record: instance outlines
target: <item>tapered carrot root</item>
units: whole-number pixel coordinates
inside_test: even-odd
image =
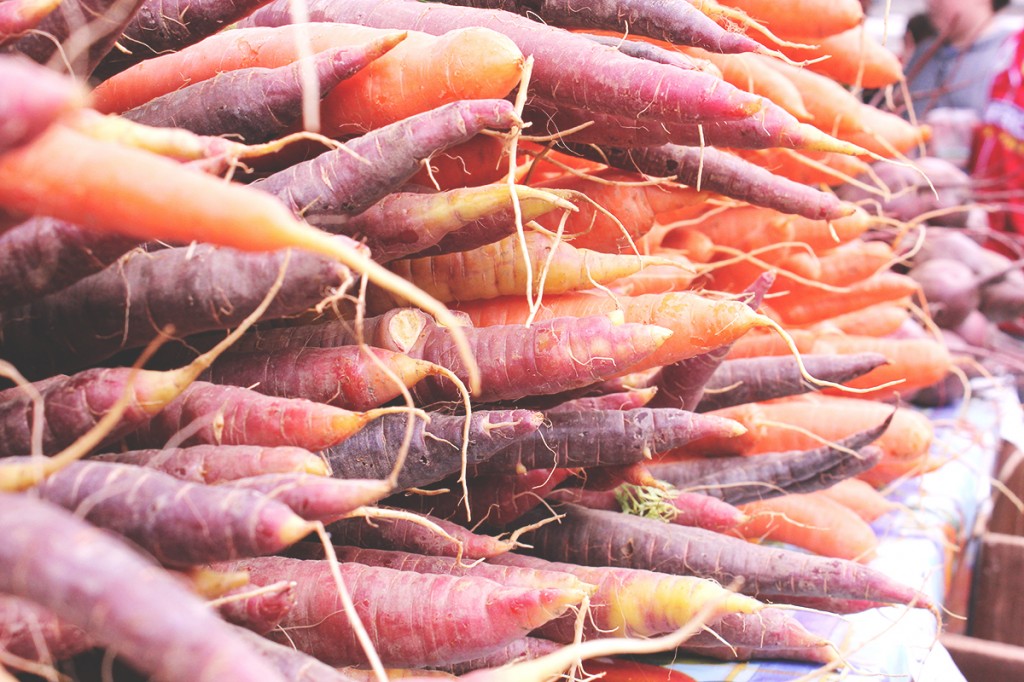
[[[50,13],[60,4],[59,0],[11,0],[0,5],[0,46],[34,28]]]
[[[460,471],[463,463],[461,448],[463,431],[467,417],[433,413],[428,424],[416,419],[404,462],[395,479],[395,488],[399,490],[432,484]],[[386,478],[392,476],[398,463],[407,424],[407,417],[399,414],[381,416],[343,442],[326,450],[324,454],[331,466],[333,475],[342,478]],[[485,460],[540,426],[542,415],[528,410],[474,410],[469,417],[469,442],[467,450],[467,464],[474,464]]]
[[[882,272],[847,287],[843,293],[823,292],[815,287],[793,284],[785,296],[781,296],[772,302],[772,306],[786,324],[804,325],[822,321],[835,316],[851,312],[872,305],[906,299],[920,290],[920,284],[911,277],[893,272]]]
[[[315,224],[329,225],[361,212],[406,182],[430,156],[454,144],[465,141],[485,129],[509,130],[519,122],[511,102],[488,98],[484,100],[463,100],[438,107],[365,134],[347,143],[344,147],[327,152],[311,160],[297,164],[256,182],[252,186],[280,198],[294,213]]]
[[[290,349],[273,353],[234,353],[220,359],[200,378],[211,383],[250,387],[262,394],[286,398],[299,398],[356,411],[363,411],[378,407],[401,395],[404,389],[411,387],[438,369],[429,363],[390,351],[356,346],[343,346],[332,348],[312,348]]]
[[[57,618],[51,611],[24,599],[3,594],[0,598],[0,645],[6,653],[31,661],[63,660],[92,648],[95,644],[84,631]]]
[[[115,268],[108,268],[25,308],[6,311],[0,319],[3,328],[2,353],[28,377],[43,376],[90,366],[124,349],[138,348],[149,342],[160,328],[169,324],[181,335],[235,326],[258,305],[259,300],[275,280],[283,264],[287,262],[283,291],[270,305],[267,316],[274,318],[301,312],[350,283],[351,272],[330,259],[304,252],[250,253],[201,245],[130,254]],[[333,237],[348,248],[361,249],[355,242],[345,237]],[[176,287],[148,285],[157,282],[176,282]]]
[[[304,473],[268,473],[221,483],[219,487],[258,492],[273,500],[283,503],[304,519],[329,521],[337,519],[360,507],[375,503],[392,491],[392,486],[388,481],[373,479],[346,479],[330,478]]]
[[[28,599],[52,610],[56,616],[86,632],[98,644],[116,649],[126,660],[154,680],[168,682],[187,679],[205,682],[229,678],[240,681],[281,682],[285,679],[265,664],[196,596],[152,562],[117,539],[53,505],[24,494],[0,494],[0,525],[9,530],[0,548],[0,591]],[[160,618],[137,618],[139,612],[162,614]]]
[[[868,523],[872,523],[883,515],[898,508],[898,504],[886,498],[883,494],[867,483],[859,479],[851,478],[839,482],[818,492],[819,495],[826,497],[839,503],[851,510]]]
[[[887,363],[848,383],[853,388],[869,388],[896,381],[901,383],[865,393],[872,398],[882,399],[899,394],[908,394],[917,389],[933,385],[940,381],[949,373],[952,363],[948,348],[942,343],[930,338],[920,339],[890,339],[854,335],[829,335],[821,338],[815,345],[815,352],[839,354],[866,352],[879,352],[887,358]]]
[[[626,321],[663,326],[673,330],[673,334],[653,353],[643,361],[631,366],[626,373],[672,363],[733,342],[749,330],[767,324],[766,320],[754,312],[742,301],[714,301],[692,292],[667,293],[615,298],[584,293],[545,297],[537,319],[566,315],[588,315],[605,314],[621,309]],[[457,306],[479,325],[523,323],[530,313],[525,300],[506,297],[485,302],[464,302]]]
[[[87,98],[84,90],[74,81],[36,64],[25,58],[2,54],[0,58],[0,87],[7,93],[0,105],[0,117],[5,123],[0,133],[0,153],[25,143],[34,138],[62,115],[84,105]],[[0,6],[6,8],[17,3],[7,2]],[[0,43],[4,33],[0,28]]]
[[[80,514],[92,524],[113,531],[130,539],[163,564],[182,566],[273,553],[281,550],[311,532],[312,526],[281,503],[272,501],[255,491],[188,483],[156,471],[123,464],[90,461],[72,463],[59,472],[50,475],[33,489],[42,499]],[[27,457],[0,461],[0,466],[17,466],[25,463]],[[217,517],[216,529],[202,520]]]
[[[563,505],[557,510],[565,516],[558,522],[537,528],[528,534],[532,553],[550,560],[657,570],[661,572],[700,576],[727,582],[739,576],[744,578],[742,593],[755,595],[762,591],[783,594],[860,598],[930,607],[930,600],[924,595],[868,567],[851,561],[814,556],[788,550],[768,548],[712,532],[619,513],[585,509],[572,505]]]
[[[570,399],[548,408],[547,413],[572,411],[579,412],[590,410],[621,410],[625,411],[649,406],[657,391],[657,386],[642,388],[633,388],[618,392]]]
[[[367,244],[375,260],[383,262],[416,254],[425,256],[473,249],[498,241],[516,231],[513,198],[518,201],[521,221],[530,221],[556,209],[575,211],[576,207],[570,200],[575,197],[571,193],[559,190],[540,190],[518,185],[511,191],[507,185],[490,184],[433,193],[399,192],[390,194],[358,215],[328,227],[331,231],[348,235]]]
[[[404,33],[379,39],[363,46],[328,50],[287,66],[270,69],[256,67],[223,73],[211,78],[164,95],[123,113],[124,118],[153,126],[183,128],[202,135],[232,135],[249,144],[267,142],[282,135],[300,119],[303,113],[304,81],[307,69],[313,73],[317,87],[316,100],[322,99],[340,83],[401,42]],[[210,106],[216,102],[230,102],[232,106]]]
[[[325,476],[329,474],[329,467],[321,457],[305,449],[292,447],[265,448],[257,446],[199,445],[191,447],[130,451],[92,456],[91,460],[117,462],[155,469],[186,481],[211,484],[269,473],[304,473]]]
[[[559,294],[589,288],[595,284],[603,284],[637,272],[653,259],[645,256],[610,254],[576,247],[565,241],[557,241],[546,235],[530,232],[524,235],[525,248],[517,235],[511,235],[493,244],[469,251],[431,257],[392,261],[389,268],[439,300],[450,302],[493,298],[523,294],[530,290],[536,293]],[[397,306],[378,301],[378,308]]]
[[[777,104],[801,121],[810,122],[813,116],[808,110],[798,89],[782,75],[764,65],[763,60],[768,58],[755,55],[733,54],[724,54],[698,49],[689,49],[686,53],[696,58],[707,60],[716,66],[722,73],[723,79],[737,87],[762,96]]]
[[[352,595],[359,618],[365,622],[383,662],[396,666],[443,665],[482,654],[527,634],[531,630],[582,601],[584,591],[552,588],[535,589],[503,586],[482,578],[424,574],[348,563],[340,566],[341,574]],[[297,605],[282,623],[289,643],[333,665],[365,663],[365,657],[339,604],[327,562],[269,557],[232,563],[232,568],[249,570],[252,583],[263,586],[281,580],[295,580]]]
[[[643,111],[657,120],[693,122],[713,118],[743,118],[761,110],[765,101],[735,89],[714,76],[634,59],[580,36],[502,11],[405,2],[373,2],[313,2],[309,4],[310,19],[322,21],[338,21],[423,31],[437,35],[459,27],[484,26],[509,36],[524,54],[532,54],[535,60],[530,88],[539,95],[552,97],[556,91],[562,99],[569,99],[580,107],[636,113]],[[275,2],[257,11],[246,20],[245,25],[281,25],[291,22],[287,3]],[[585,74],[587,79],[566,78],[567,74]],[[594,64],[601,64],[601,69],[592,68]]]
[[[782,37],[799,39],[822,38],[856,27],[864,17],[862,5],[856,0],[841,0],[837,2],[823,3],[816,0],[730,0],[729,5],[742,10],[753,19],[770,27],[773,32]]]
[[[523,54],[512,40],[492,30],[476,27],[466,27],[445,32],[437,37],[414,32],[409,40],[374,68],[337,87],[327,96],[322,105],[324,133],[333,136],[345,136],[367,132],[451,102],[462,100],[504,98],[521,80],[525,60]]]
[[[835,646],[827,640],[807,630],[789,611],[779,608],[766,608],[752,614],[740,613],[729,613],[710,623],[707,630],[696,634],[681,646],[681,650],[695,654],[728,661],[770,658],[789,659],[823,664],[836,662],[837,656]]]
[[[218,611],[224,620],[244,627],[250,631],[263,635],[279,627],[287,614],[296,606],[295,583],[283,582],[279,587],[271,587],[266,591],[253,593],[253,589],[247,585],[232,593],[225,594],[218,607]]]
[[[567,502],[593,509],[601,509],[611,511],[623,511],[624,506],[629,513],[658,518],[678,525],[692,526],[720,532],[731,530],[748,518],[740,510],[727,502],[702,492],[679,491],[674,489],[664,490],[634,486],[626,484],[612,490],[595,491],[578,488],[560,488],[547,495],[547,499],[553,502]]]
[[[672,632],[690,621],[702,606],[714,599],[722,599],[722,610],[732,613],[757,613],[764,605],[752,598],[731,592],[720,585],[705,579],[667,574],[644,570],[579,565],[539,559],[513,554],[492,558],[493,563],[543,570],[563,571],[598,587],[590,599],[590,608],[584,626],[584,637],[611,636],[647,637]],[[574,623],[572,618],[561,618],[542,627],[536,632],[539,636],[565,643],[574,641]]]
[[[741,537],[754,540],[773,540],[798,546],[820,555],[864,562],[874,557],[878,543],[878,539],[868,523],[851,511],[837,502],[814,494],[790,494],[759,501],[744,503],[741,508],[751,517],[748,521],[738,527],[735,533]]]

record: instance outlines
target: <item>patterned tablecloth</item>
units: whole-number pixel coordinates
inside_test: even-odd
[[[904,506],[876,521],[875,528],[881,540],[877,556],[870,565],[928,594],[936,603],[944,603],[955,561],[971,563],[979,520],[986,517],[990,492],[990,477],[1001,440],[1024,446],[1024,422],[1016,392],[1000,380],[974,384],[975,394],[970,402],[928,411],[937,428],[932,454],[948,460],[944,467],[896,487],[889,496]],[[732,664],[684,660],[667,665],[702,682],[777,682],[801,679],[865,681],[900,680],[919,682],[964,682],[964,678],[937,639],[935,617],[927,610],[886,607],[843,617],[817,612],[802,612],[796,615],[811,631],[829,638],[840,648],[849,666],[828,674],[809,664],[779,661]]]

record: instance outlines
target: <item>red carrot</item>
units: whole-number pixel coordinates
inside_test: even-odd
[[[123,464],[90,461],[73,463],[48,477],[33,489],[42,499],[80,514],[92,524],[113,531],[130,539],[163,564],[181,566],[277,552],[311,532],[313,527],[286,506],[254,491],[188,483],[156,471]],[[8,458],[0,461],[0,467],[24,464],[28,458]],[[216,525],[208,521],[217,518]]]
[[[0,594],[0,651],[31,661],[44,661],[61,660],[83,652],[95,646],[91,639],[82,629],[64,622],[47,609],[21,598]]]
[[[350,479],[328,478],[311,474],[297,473],[267,473],[222,483],[219,487],[258,491],[270,499],[282,502],[304,519],[330,521],[339,518],[360,507],[375,503],[392,491],[392,486],[388,481],[371,479]]]
[[[217,601],[217,610],[226,621],[240,625],[253,632],[264,635],[279,627],[290,611],[296,606],[295,583],[290,581],[282,581],[281,585],[267,591],[258,591],[247,585],[226,594]]]
[[[360,619],[365,622],[382,661],[391,666],[419,666],[442,665],[484,654],[520,637],[579,602],[585,594],[578,590],[505,587],[486,579],[425,574],[347,563],[340,566],[342,577],[351,594]],[[272,636],[333,665],[365,664],[365,656],[341,607],[327,561],[303,561],[276,556],[231,563],[231,568],[247,570],[254,585],[266,585],[282,580],[296,581],[296,607],[282,622],[285,633]]]
[[[212,484],[263,474],[280,473],[305,473],[325,476],[329,474],[329,467],[322,457],[302,448],[290,447],[279,447],[269,448],[245,445],[197,445],[191,447],[130,451],[97,455],[89,458],[98,461],[117,462],[155,469],[185,481]]]
[[[155,681],[176,682],[183,680],[207,682],[229,678],[240,681],[283,682],[284,678],[257,659],[246,644],[198,598],[152,562],[117,539],[61,509],[25,494],[0,494],[0,526],[9,529],[0,548],[0,592],[23,597],[50,609],[58,618],[85,631],[98,644],[109,647]]]
[[[0,105],[0,120],[4,120],[4,125],[0,130],[0,153],[25,143],[39,134],[62,115],[85,104],[86,98],[84,90],[73,80],[33,63],[27,58],[0,54],[0,86],[6,94]],[[7,2],[0,4],[1,9],[17,3]],[[0,29],[0,41],[4,35]]]

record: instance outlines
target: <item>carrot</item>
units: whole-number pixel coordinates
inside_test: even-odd
[[[736,206],[725,211],[710,214],[704,220],[694,223],[693,227],[705,233],[716,245],[747,252],[781,242],[800,242],[817,251],[833,247],[858,237],[870,228],[876,220],[866,211],[859,208],[851,214],[828,222],[780,213],[772,210],[755,206]]]
[[[287,398],[300,398],[356,411],[363,411],[378,407],[402,395],[403,391],[437,370],[430,364],[392,351],[358,346],[341,346],[332,348],[312,348],[290,349],[273,353],[234,353],[220,359],[199,378],[212,383],[251,387],[262,394]]]
[[[291,646],[280,644],[241,627],[235,626],[237,636],[247,643],[266,663],[279,672],[288,680],[307,680],[311,682],[352,682],[352,678],[316,658],[297,650]]]
[[[396,192],[388,195],[358,215],[330,224],[330,230],[365,242],[376,260],[383,263],[411,255],[423,256],[469,250],[495,242],[515,232],[516,226],[514,198],[518,203],[521,221],[530,221],[556,209],[577,210],[571,200],[576,196],[561,190],[540,190],[516,184],[512,192],[505,184],[486,184],[434,193],[416,192]]]
[[[9,0],[0,5],[0,45],[5,44],[15,37],[20,36],[34,28],[61,3],[53,0]]]
[[[562,402],[547,410],[547,412],[554,412],[616,409],[624,411],[648,406],[657,391],[655,386],[644,388],[633,388],[620,392],[574,398]]]
[[[866,522],[871,523],[890,511],[896,509],[899,505],[889,500],[871,485],[860,479],[851,478],[837,482],[833,485],[816,492],[817,496],[826,497],[839,503],[851,510]]]
[[[773,32],[782,37],[795,38],[823,38],[858,26],[864,17],[863,5],[856,0],[840,0],[836,2],[824,3],[817,0],[729,0],[728,5],[742,10],[755,20],[768,26]]]
[[[114,234],[97,233],[82,229],[73,223],[47,218],[32,218],[0,234],[0,311],[26,304],[66,287],[108,266],[138,244],[138,239]]]
[[[654,259],[646,256],[610,254],[584,248],[577,248],[569,242],[534,232],[527,232],[522,237],[511,235],[497,242],[470,251],[420,258],[396,260],[388,264],[390,269],[439,300],[450,303],[462,300],[476,300],[523,294],[529,291],[539,294],[558,294],[590,288],[593,284],[603,284],[637,272]],[[390,305],[379,297],[368,300],[369,309],[386,310],[406,303],[397,300]]]
[[[765,608],[753,614],[729,613],[710,623],[707,629],[696,634],[679,648],[683,651],[726,661],[762,659],[790,659],[821,664],[834,663],[837,658],[834,644],[808,630],[784,608]]]
[[[0,153],[21,145],[34,138],[65,113],[85,105],[87,98],[84,90],[73,80],[33,63],[26,58],[9,55],[0,55],[0,86],[8,94],[0,104],[0,117],[5,123],[0,133]],[[17,3],[5,2],[0,7],[6,8]]]
[[[809,392],[813,388],[806,383],[793,357],[782,355],[727,360],[719,365],[704,386],[704,392],[694,409],[704,412],[740,404],[757,402]],[[833,382],[844,384],[857,377],[866,374],[888,362],[883,354],[866,352],[853,354],[812,354],[803,356],[803,362],[810,375]]]
[[[329,468],[322,458],[307,450],[293,447],[266,448],[257,446],[199,445],[191,447],[130,451],[91,456],[90,460],[125,463],[154,469],[186,481],[211,484],[267,473],[306,473],[324,476],[329,474]]]
[[[662,325],[673,330],[672,336],[643,361],[629,367],[627,373],[675,362],[733,342],[750,329],[766,325],[768,320],[756,314],[742,301],[714,301],[692,292],[675,292],[666,294],[651,294],[613,299],[607,296],[582,293],[545,297],[537,319],[563,315],[594,315],[621,309],[627,322]],[[484,302],[464,302],[457,306],[479,325],[522,323],[530,313],[525,300],[508,297]]]
[[[686,258],[696,263],[709,263],[714,255],[714,243],[700,231],[690,227],[672,224],[679,214],[675,211],[657,216],[658,222],[643,243],[654,249],[664,249],[681,252]]]
[[[849,178],[859,177],[869,172],[869,164],[855,156],[825,151],[796,150],[780,148],[767,148],[765,149],[733,149],[729,151],[754,165],[795,182],[812,186],[825,186],[837,188],[845,184]]]
[[[129,437],[130,446],[137,448],[159,448],[172,440],[184,445],[205,443],[212,444],[279,446],[296,446],[315,451],[334,445],[357,431],[369,421],[379,415],[379,411],[355,412],[306,400],[267,396],[243,387],[217,385],[204,382],[194,382],[143,426],[132,431]]]
[[[903,300],[919,291],[921,286],[911,277],[894,272],[880,272],[844,288],[843,293],[827,292],[812,286],[795,284],[791,285],[785,295],[773,300],[772,307],[784,323],[799,325],[810,324],[877,304]]]
[[[658,257],[668,262],[661,265],[649,265],[636,273],[610,282],[606,285],[608,290],[617,295],[636,296],[646,294],[656,294],[690,290],[698,275],[696,266],[685,256],[663,252]]]
[[[326,98],[322,106],[324,133],[333,136],[346,136],[380,128],[442,105],[461,100],[504,98],[521,79],[524,62],[523,54],[512,40],[492,30],[475,27],[453,28],[436,37],[416,32],[384,61],[336,88]]]
[[[484,578],[419,573],[347,563],[339,567],[361,620],[365,622],[382,661],[393,666],[419,666],[442,665],[484,653],[520,637],[581,601],[585,592],[571,589],[506,587]],[[271,635],[274,640],[284,641],[333,665],[365,664],[365,656],[341,607],[327,562],[268,557],[231,563],[231,568],[247,570],[254,585],[268,585],[284,579],[296,581],[297,606],[282,622],[284,633]],[[412,595],[436,595],[428,600]],[[429,621],[429,629],[421,626]]]
[[[613,47],[624,54],[640,59],[645,59],[659,63],[672,65],[678,68],[701,70],[721,76],[720,70],[708,61],[693,58],[673,47],[667,46],[663,47],[652,41],[638,40],[631,40],[619,35],[599,33],[580,33],[591,40],[601,44]]]
[[[832,194],[822,192],[782,179],[726,153],[714,149],[667,144],[662,146],[647,146],[637,149],[616,149],[603,145],[600,156],[592,149],[580,146],[568,146],[570,150],[593,159],[605,160],[611,165],[629,172],[638,172],[655,177],[675,177],[677,181],[704,190],[710,191],[758,205],[765,205],[781,212],[804,215],[810,218],[837,218],[850,212],[850,206],[840,201]]]
[[[580,36],[502,11],[396,1],[365,0],[345,3],[313,2],[308,6],[312,20],[353,22],[366,25],[419,30],[436,35],[464,26],[486,26],[510,37],[524,54],[532,54],[535,60],[530,87],[540,97],[558,96],[580,107],[638,113],[643,111],[654,120],[694,122],[714,118],[742,118],[761,111],[764,101],[733,88],[715,77],[696,71],[686,71],[665,65],[633,59]],[[291,22],[287,3],[274,2],[257,11],[246,20],[246,25],[281,25]],[[566,78],[567,74],[581,75],[586,78]]]
[[[354,139],[341,148],[324,153],[311,160],[292,166],[250,185],[278,197],[296,214],[315,224],[329,225],[345,218],[339,216],[358,214],[406,182],[432,154],[469,138],[486,128],[509,129],[519,121],[510,101],[487,99],[456,101],[402,120]]]
[[[465,142],[455,145],[431,157],[429,165],[422,168],[410,179],[410,184],[426,187],[432,186],[441,190],[495,183],[505,177],[508,169],[508,145],[505,140],[487,135],[478,135]]]
[[[40,63],[54,62],[58,68],[67,69],[69,73],[82,78],[88,77],[107,53],[111,51],[124,28],[142,4],[142,0],[132,0],[123,6],[117,5],[116,0],[68,0],[46,15],[38,24],[35,30],[7,45],[5,49],[19,52]],[[96,22],[95,17],[104,17],[104,21]]]
[[[835,136],[864,130],[863,116],[867,106],[847,89],[831,78],[804,67],[794,66],[781,61],[755,56],[752,60],[783,76],[799,91],[816,127]]]
[[[864,472],[878,464],[882,456],[879,449],[866,445],[877,439],[884,428],[876,427],[842,438],[836,445],[827,444],[811,449],[768,452],[748,456],[710,457],[652,464],[648,467],[654,477],[680,489],[693,490],[735,504],[764,499],[787,493],[811,492]],[[702,444],[698,443],[691,448],[691,452],[701,453]],[[723,449],[719,448],[713,454],[721,454]]]
[[[880,88],[897,83],[903,74],[899,59],[891,50],[880,43],[863,26],[858,26],[818,39],[802,41],[805,46],[785,45],[772,45],[792,61],[805,63],[807,68],[845,84],[869,88]],[[761,40],[759,35],[754,38]]]
[[[277,552],[310,533],[313,527],[284,504],[270,500],[255,491],[188,483],[157,471],[125,464],[89,461],[72,463],[62,470],[50,475],[32,490],[43,499],[77,513],[94,525],[113,531],[133,541],[162,564],[182,566]],[[18,466],[31,458],[8,458],[0,462],[0,466]],[[218,518],[216,529],[202,519]]]
[[[766,332],[754,331],[736,340],[732,346],[728,355],[729,359],[749,358],[765,355],[784,355],[792,352],[778,335]],[[807,354],[812,352],[816,341],[820,334],[818,332],[805,329],[794,328],[787,330],[801,354]]]
[[[332,475],[342,478],[388,478],[395,475],[394,485],[398,490],[429,485],[461,471],[463,463],[461,448],[466,419],[469,418],[468,439],[468,464],[484,461],[540,426],[542,415],[526,410],[474,410],[470,417],[433,413],[429,422],[416,419],[402,467],[395,473],[407,424],[407,417],[399,414],[384,415],[344,441],[324,451],[324,455],[332,470]]]
[[[125,27],[119,40],[124,49],[114,50],[107,54],[96,71],[95,76],[103,81],[137,63],[180,50],[200,40],[241,19],[262,4],[262,0],[237,0],[227,3],[204,0],[190,0],[186,3],[179,0],[144,0],[139,9]]]
[[[821,266],[821,275],[817,278],[821,282],[835,286],[847,286],[879,272],[893,261],[895,254],[891,246],[883,241],[865,241],[858,239],[841,245],[818,256]]]
[[[504,450],[471,468],[471,473],[512,473],[525,470],[561,467],[604,467],[633,464],[645,461],[653,455],[708,437],[728,438],[742,434],[731,421],[716,419],[704,419],[694,413],[672,408],[640,408],[628,411],[617,410],[549,413],[547,421],[534,432],[518,439]]]
[[[911,313],[907,306],[897,302],[886,302],[865,307],[854,311],[829,318],[819,323],[815,323],[812,328],[825,333],[832,331],[863,336],[883,337],[895,332],[906,322],[910,319]]]
[[[512,642],[497,652],[444,667],[443,670],[454,675],[465,675],[475,670],[501,667],[518,661],[531,660],[556,651],[562,648],[561,644],[533,636],[528,636]],[[678,680],[666,678],[663,682],[693,682],[690,680]],[[667,670],[661,667],[660,671]]]
[[[364,45],[372,41],[402,35],[397,31],[384,31],[348,24],[318,22],[288,26],[277,29],[255,28],[237,29],[213,34],[190,46],[147,59],[99,83],[92,93],[95,108],[102,113],[120,113],[191,84],[202,82],[223,72],[252,67],[275,68],[290,64],[301,58],[300,48],[307,39],[312,54],[333,48]]]
[[[562,505],[556,510],[565,516],[561,520],[529,531],[530,553],[555,561],[570,561],[584,564],[653,570],[680,575],[693,575],[726,582],[740,576],[745,580],[739,592],[756,596],[760,591],[783,594],[847,597],[930,607],[932,602],[926,596],[866,566],[846,560],[821,557],[788,550],[756,545],[722,534],[619,513],[585,509],[572,505]]]
[[[561,488],[554,490],[545,497],[550,501],[574,503],[588,508],[619,511],[657,518],[682,525],[704,528],[718,532],[723,532],[734,528],[746,518],[745,514],[729,503],[701,492],[694,493],[670,489],[664,491],[625,484],[613,490],[594,491],[581,488]]]
[[[405,34],[387,35],[357,47],[329,49],[289,65],[271,69],[256,67],[226,72],[153,99],[121,114],[127,119],[152,126],[182,128],[204,135],[232,135],[250,144],[270,141],[280,136],[302,118],[307,72],[313,75],[315,86],[315,102],[323,99],[341,82],[349,78],[401,42]]]
[[[851,142],[875,154],[888,158],[899,158],[926,143],[931,138],[931,129],[926,125],[914,125],[896,114],[874,107],[867,107],[862,113],[862,120],[865,131],[851,133],[845,136]]]
[[[50,609],[58,618],[85,631],[96,643],[116,650],[120,656],[155,681],[235,679],[268,682],[284,681],[283,677],[260,661],[243,641],[196,596],[126,544],[65,511],[26,494],[0,494],[0,525],[9,530],[0,549],[0,592],[23,597]],[[156,612],[162,614],[161,618],[149,617]]]
[[[709,61],[721,71],[723,79],[737,87],[762,96],[777,104],[801,121],[808,122],[814,118],[803,101],[800,91],[785,77],[765,66],[763,60],[767,58],[753,54],[720,54],[716,52],[690,48],[685,53],[697,58]]]
[[[749,520],[738,527],[734,532],[740,537],[757,541],[770,540],[791,544],[823,556],[866,562],[875,556],[878,540],[868,523],[838,502],[820,496],[789,494],[764,500],[749,502],[741,505],[741,509],[750,516]]]
[[[267,473],[220,483],[219,488],[254,491],[264,495],[268,498],[285,504],[303,519],[329,521],[339,518],[360,507],[373,504],[392,492],[392,485],[388,481],[373,479],[338,479],[303,473]]]
[[[5,653],[30,661],[45,661],[66,659],[92,648],[94,644],[84,631],[57,618],[51,611],[24,599],[7,595],[0,595],[0,646]]]
[[[885,356],[888,363],[848,383],[851,387],[868,388],[890,382],[902,380],[900,384],[862,394],[875,399],[882,399],[935,384],[946,376],[952,364],[949,351],[944,344],[931,338],[917,339],[892,339],[853,335],[828,335],[820,338],[815,344],[815,352],[839,354],[862,352],[877,352]]]
[[[279,627],[286,616],[296,606],[295,583],[283,582],[281,586],[268,591],[255,592],[247,585],[223,596],[217,608],[222,618],[228,622],[244,627],[249,631],[264,635]]]
[[[282,295],[272,301],[266,314],[273,318],[299,313],[351,282],[351,271],[329,258],[302,251],[279,251],[275,253],[253,253],[201,245],[160,250],[152,253],[138,251],[121,260],[117,267],[108,268],[21,309],[12,309],[0,315],[3,332],[0,347],[5,358],[16,364],[24,375],[36,377],[90,366],[122,350],[141,347],[150,341],[158,329],[169,324],[181,335],[235,326],[252,311],[277,277],[282,265],[287,265]],[[331,237],[348,248],[363,249],[345,237]]]
[[[367,519],[352,518],[332,523],[328,528],[334,543],[366,548],[397,550],[432,555],[470,559],[490,558],[509,551],[516,545],[512,542],[474,533],[457,524],[425,514],[402,512],[402,518],[388,517]],[[384,511],[398,511],[389,508]]]

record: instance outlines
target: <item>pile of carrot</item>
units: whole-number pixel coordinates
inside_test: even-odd
[[[928,131],[860,103],[850,88],[891,86],[902,76],[885,49],[864,37],[859,3],[814,0],[653,3],[625,0],[586,12],[566,2],[359,0],[262,1],[168,0],[0,0],[0,610],[0,671],[51,678],[136,675],[155,680],[344,680],[449,674],[470,680],[546,680],[584,661],[583,675],[623,666],[650,675],[644,664],[602,658],[672,649],[715,659],[788,658],[836,667],[847,653],[794,619],[793,606],[852,612],[882,605],[937,609],[928,597],[870,567],[878,540],[870,523],[892,509],[882,490],[942,463],[930,457],[931,424],[900,399],[945,378],[954,363],[941,341],[906,334],[923,302],[917,282],[895,270],[901,254],[879,236],[880,219],[833,192],[881,156],[899,161]]]

